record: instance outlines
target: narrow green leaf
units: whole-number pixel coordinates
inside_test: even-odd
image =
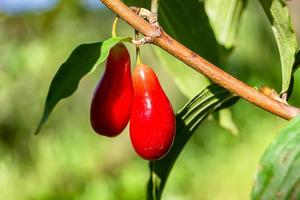
[[[252,190],[252,200],[264,200],[275,199],[279,200],[294,199],[299,199],[300,197],[299,182],[300,184],[300,116],[298,116],[290,122],[287,127],[285,127],[273,141],[266,150],[261,160],[256,177],[256,181]]]
[[[115,38],[110,38],[102,42],[93,43],[87,44],[82,44],[75,48],[66,61],[62,64],[57,72],[54,77],[50,85],[44,108],[44,112],[36,130],[36,135],[40,130],[41,128],[48,118],[52,111],[56,105],[61,99],[66,98],[73,94],[75,92],[82,77],[91,71],[95,65],[102,63],[107,57],[109,53],[110,48],[120,42],[128,41],[128,38],[113,37]]]
[[[289,87],[292,75],[292,72],[295,60],[295,56],[297,49],[297,44],[296,35],[292,27],[291,21],[290,19],[289,10],[286,4],[283,0],[260,0],[266,14],[272,26],[272,28],[277,44],[279,51],[281,63],[282,77],[282,86],[281,93],[286,93]]]
[[[240,25],[241,16],[248,0],[204,0],[205,8],[209,17],[210,23],[211,24],[217,39],[219,43],[223,45],[226,49],[230,49],[234,46],[237,39],[238,30]]]
[[[169,174],[177,158],[187,142],[194,132],[195,130],[207,116],[213,112],[232,105],[238,100],[238,98],[219,86],[213,84],[209,86],[201,92],[191,100],[180,110],[176,116],[176,135],[174,143],[169,153],[165,157],[160,160],[156,161],[152,161],[149,163],[150,167],[150,178],[148,184],[148,191],[147,195],[148,199],[160,199],[166,182]]]

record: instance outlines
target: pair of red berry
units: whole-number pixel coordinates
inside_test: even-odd
[[[92,100],[90,114],[91,125],[96,132],[104,136],[113,137],[120,134],[130,119],[130,136],[132,145],[137,153],[145,159],[152,160],[156,160],[162,158],[169,150],[173,142],[175,134],[175,119],[173,110],[169,101],[162,88],[154,71],[148,66],[138,61],[132,76],[131,73],[130,56],[125,46],[120,43],[113,47],[110,51],[106,65],[106,69],[102,78],[98,84]]]

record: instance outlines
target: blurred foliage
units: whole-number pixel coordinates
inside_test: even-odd
[[[147,162],[137,157],[131,147],[127,131],[119,137],[112,139],[101,137],[94,133],[89,125],[89,106],[94,87],[102,72],[101,68],[91,75],[87,76],[82,80],[76,93],[70,98],[59,103],[40,135],[34,137],[33,133],[42,111],[48,88],[51,80],[60,65],[78,44],[101,41],[110,37],[110,27],[114,16],[109,10],[90,10],[84,7],[82,3],[74,1],[61,1],[53,10],[42,13],[31,13],[12,15],[0,14],[0,175],[0,199],[13,200],[23,200],[103,199],[108,200],[121,199],[136,200],[144,199],[148,174]],[[233,108],[233,116],[240,130],[240,137],[234,137],[219,127],[216,121],[209,120],[202,124],[187,145],[174,167],[165,190],[164,199],[226,199],[231,200],[248,199],[259,159],[264,150],[278,131],[286,122],[244,101],[240,101]],[[243,19],[237,46],[224,69],[244,81],[255,86],[268,85],[280,91],[280,59],[271,28],[258,2],[249,0]],[[162,68],[148,44],[147,45],[142,48],[144,62],[154,67],[162,84],[176,111],[187,101],[175,86],[173,80]],[[133,35],[133,31],[123,22],[119,29],[120,36]],[[299,94],[300,84],[295,84],[294,94],[291,103],[299,106],[300,98]],[[295,83],[300,81],[299,72],[295,73]],[[128,46],[132,53],[134,61],[134,50],[132,46]]]
[[[288,199],[290,200],[295,199],[299,199],[299,180],[300,176],[299,171],[300,159],[299,155],[300,149],[299,143],[300,139],[300,115],[291,120],[289,123],[278,135],[272,142],[268,147],[264,153],[260,162],[259,167],[255,181],[256,182],[253,188],[251,196],[253,200],[267,200],[271,199],[284,200]]]

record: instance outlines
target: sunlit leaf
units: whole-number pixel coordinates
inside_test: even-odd
[[[115,38],[110,38],[102,42],[93,43],[87,44],[82,44],[75,48],[66,61],[62,64],[57,72],[54,77],[50,85],[44,108],[44,112],[36,130],[36,134],[39,132],[42,126],[46,121],[56,105],[61,99],[66,98],[73,94],[75,92],[82,77],[91,71],[95,65],[102,63],[107,57],[111,48],[115,45],[120,42],[127,41],[128,38],[113,37]]]
[[[204,87],[208,86],[210,82],[209,81],[206,77],[201,74],[196,72],[191,68],[187,66],[187,65],[163,50],[156,47],[155,52],[158,58],[161,62],[162,67],[164,67],[171,76],[181,92],[189,99],[193,97],[201,91]]]
[[[165,0],[160,2],[158,13],[159,15],[159,22],[165,31],[177,40],[195,52],[216,65],[220,64],[220,60],[218,52],[219,46],[217,42],[205,11],[203,2],[196,0],[183,1],[177,0]],[[184,64],[176,60],[169,57],[163,52],[159,50],[155,50],[157,54],[164,66],[174,79],[176,84],[183,94],[189,98],[191,98],[208,85],[207,78],[191,69],[187,69],[188,67]]]
[[[224,47],[219,50],[220,62],[220,66],[226,66],[228,57],[232,50],[235,46],[238,39],[238,34],[240,27],[241,18],[247,2],[247,0],[204,0],[205,9],[209,18],[210,23],[214,31],[217,40],[219,44]],[[224,109],[216,114],[220,126],[224,128],[234,135],[238,135],[238,129],[234,122],[230,109]]]
[[[207,13],[209,17],[210,23],[211,24],[217,39],[219,43],[223,45],[227,49],[231,49],[235,45],[237,38],[238,30],[240,27],[241,16],[246,5],[247,0],[205,0],[204,2]]]
[[[180,110],[176,116],[176,135],[174,143],[169,153],[165,157],[160,160],[150,162],[150,178],[148,184],[148,199],[160,199],[166,182],[170,172],[177,158],[184,147],[196,129],[207,116],[213,112],[232,105],[239,99],[224,89],[216,85],[210,85],[191,100]]]
[[[300,116],[298,116],[289,123],[287,127],[285,127],[273,141],[266,150],[261,160],[259,165],[256,180],[252,192],[252,200],[267,200],[274,199],[278,200],[295,199],[299,199],[300,197],[300,128]]]
[[[289,10],[286,4],[283,0],[260,0],[266,14],[272,26],[272,28],[277,44],[279,51],[281,63],[282,77],[282,86],[281,93],[286,93],[289,87],[292,75],[292,72],[295,60],[295,56],[297,49],[297,44],[296,35],[292,27],[291,21],[290,19]]]
[[[240,133],[239,132],[238,128],[234,122],[232,115],[232,113],[230,109],[228,108],[226,109],[224,109],[218,112],[219,124],[220,126],[229,131],[232,135],[236,136]]]

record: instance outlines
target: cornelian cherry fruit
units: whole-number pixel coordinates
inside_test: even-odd
[[[154,71],[148,66],[139,62],[134,70],[133,77],[134,96],[130,120],[130,136],[132,145],[137,153],[143,158],[149,160],[156,160],[162,158],[169,150],[173,142],[175,134],[175,116],[171,105],[166,95],[161,87],[158,79]]]
[[[116,45],[111,49],[107,60],[106,67],[104,74],[102,78],[99,82],[95,90],[91,105],[90,112],[90,121],[93,128],[98,134],[110,137],[114,137],[121,133],[126,126],[128,122],[130,117],[133,94],[133,88],[131,74],[130,56],[125,46],[121,43]]]

